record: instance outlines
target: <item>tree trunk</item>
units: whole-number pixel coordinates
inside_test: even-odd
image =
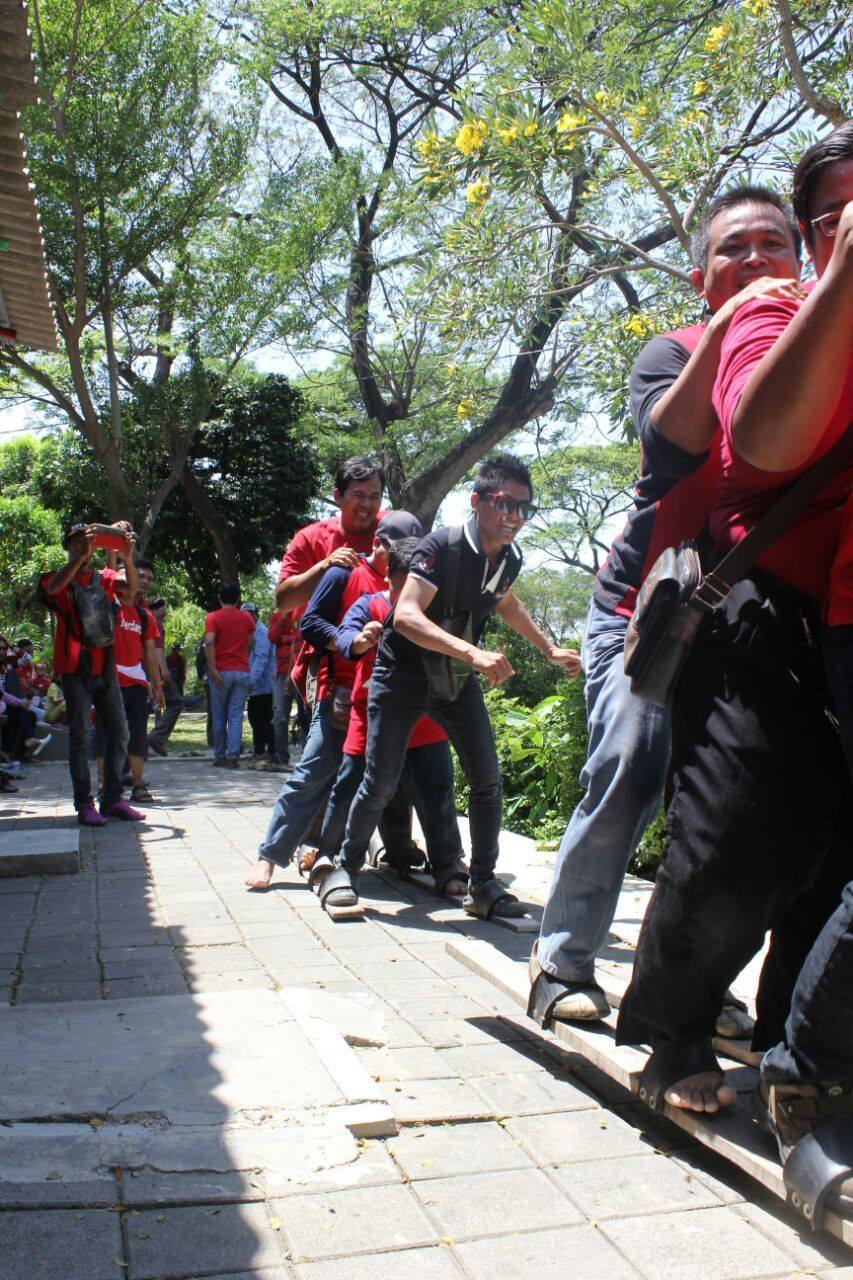
[[[180,477],[180,484],[189,504],[201,521],[211,538],[216,550],[221,576],[223,583],[237,583],[239,579],[236,553],[230,531],[222,516],[188,464],[185,464]]]

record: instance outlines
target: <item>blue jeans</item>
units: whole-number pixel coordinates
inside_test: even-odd
[[[273,723],[275,756],[280,761],[287,762],[289,758],[289,720],[294,697],[298,698],[290,677],[283,673],[275,674],[273,685]]]
[[[423,829],[430,866],[435,869],[451,866],[464,855],[456,816],[452,759],[447,741],[407,749],[402,779],[407,794],[411,797]],[[327,806],[320,838],[320,853],[331,857],[337,854],[343,842],[350,808],[364,776],[365,755],[345,755]]]
[[[128,731],[123,700],[112,665],[112,655],[107,656],[109,671],[100,676],[62,675],[61,680],[66,703],[66,711],[69,730],[69,768],[72,782],[75,808],[80,812],[91,798],[91,786],[88,756],[91,713],[93,706],[104,735],[104,779],[102,804],[105,809],[116,803],[122,796],[122,775],[128,744]]]
[[[633,695],[623,669],[623,644],[628,619],[604,611],[593,599],[589,607],[582,651],[589,736],[588,756],[580,777],[585,793],[569,823],[560,846],[540,931],[538,958],[547,973],[570,982],[593,979],[595,956],[605,941],[616,910],[626,868],[644,832],[659,812],[670,754],[670,710],[661,709]]]
[[[219,672],[221,684],[219,688],[211,679],[209,683],[214,744],[214,757],[219,760],[226,757],[235,760],[239,757],[242,745],[243,712],[249,694],[250,676],[248,671],[234,671]]]
[[[849,882],[843,891],[841,904],[830,918],[817,938],[805,962],[795,985],[784,1041],[765,1053],[761,1066],[762,1076],[769,1083],[782,1082],[816,1084],[853,1084],[853,882]]]
[[[492,878],[498,857],[502,809],[502,783],[492,729],[479,681],[472,673],[454,702],[432,699],[426,677],[417,671],[396,667],[392,669],[377,664],[371,678],[368,705],[368,735],[364,776],[350,811],[339,863],[356,877],[364,864],[369,843],[383,809],[399,784],[406,760],[407,746],[413,727],[421,715],[428,714],[445,730],[459,757],[470,786],[469,815],[472,851],[471,884],[475,888]]]
[[[287,866],[321,805],[329,796],[340,768],[345,731],[334,728],[329,722],[332,704],[331,698],[316,704],[300,761],[283,786],[272,812],[265,837],[259,848],[259,857],[283,867]]]

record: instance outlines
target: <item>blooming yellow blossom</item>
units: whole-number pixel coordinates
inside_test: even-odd
[[[490,184],[482,178],[468,184],[466,190],[466,199],[468,203],[476,206],[480,206],[489,198],[490,192]]]
[[[623,322],[623,329],[632,336],[638,339],[642,339],[648,336],[653,332],[654,328],[652,321],[648,317],[638,313],[631,313]]]
[[[767,18],[772,13],[773,9],[772,0],[747,0],[745,7],[755,18],[762,19]]]
[[[604,90],[597,90],[594,95],[595,101],[600,110],[605,111],[616,109],[621,105],[621,99],[618,93]]]
[[[727,19],[720,23],[711,27],[710,31],[704,42],[704,50],[710,53],[715,53],[731,34],[733,29],[732,25]]]
[[[557,133],[561,134],[573,131],[586,125],[587,119],[582,115],[566,110],[559,118],[556,125],[556,129]]]
[[[523,136],[529,137],[536,133],[538,128],[538,123],[534,120],[530,120],[525,126],[523,130]]]
[[[710,87],[708,82],[705,80],[699,80],[694,84],[693,91],[693,95],[697,97],[702,96],[708,93]]]
[[[488,130],[485,121],[479,120],[474,120],[464,123],[457,132],[454,141],[457,150],[463,155],[469,155],[479,150],[485,140]]]
[[[435,162],[440,156],[442,148],[442,141],[436,133],[428,133],[416,141],[415,148],[424,163],[429,165]]]
[[[464,400],[457,405],[456,412],[456,416],[461,419],[468,419],[476,408],[474,401]]]
[[[498,128],[498,133],[501,141],[504,145],[508,145],[519,137],[519,129],[518,125],[513,123]]]

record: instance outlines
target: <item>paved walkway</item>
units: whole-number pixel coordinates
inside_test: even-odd
[[[143,826],[115,825],[84,836],[83,870],[76,876],[0,881],[4,1010],[0,1010],[0,1280],[183,1280],[204,1276],[268,1280],[633,1280],[740,1280],[808,1276],[853,1280],[853,1257],[842,1245],[801,1231],[795,1218],[743,1178],[532,1027],[509,1001],[446,955],[449,935],[477,933],[517,956],[530,940],[469,919],[415,886],[366,875],[364,922],[331,923],[295,873],[277,875],[273,892],[250,896],[241,885],[280,779],[273,775],[216,773],[205,763],[174,761],[151,767],[151,783],[163,799]],[[310,1057],[278,991],[316,991],[393,1108],[401,1128],[396,1138],[358,1140],[326,1123],[340,1102],[319,1057]],[[0,825],[69,822],[64,768],[35,767]]]

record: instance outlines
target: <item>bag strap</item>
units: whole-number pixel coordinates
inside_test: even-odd
[[[736,581],[740,580],[770,545],[784,532],[811,501],[853,458],[853,422],[831,448],[794,482],[787,491],[704,579],[692,598],[696,603],[709,609],[715,608],[728,593]]]
[[[447,603],[446,608],[447,616],[453,616],[456,611],[456,592],[458,583],[461,560],[461,547],[464,530],[464,525],[450,527],[447,548],[446,574],[444,584]]]

